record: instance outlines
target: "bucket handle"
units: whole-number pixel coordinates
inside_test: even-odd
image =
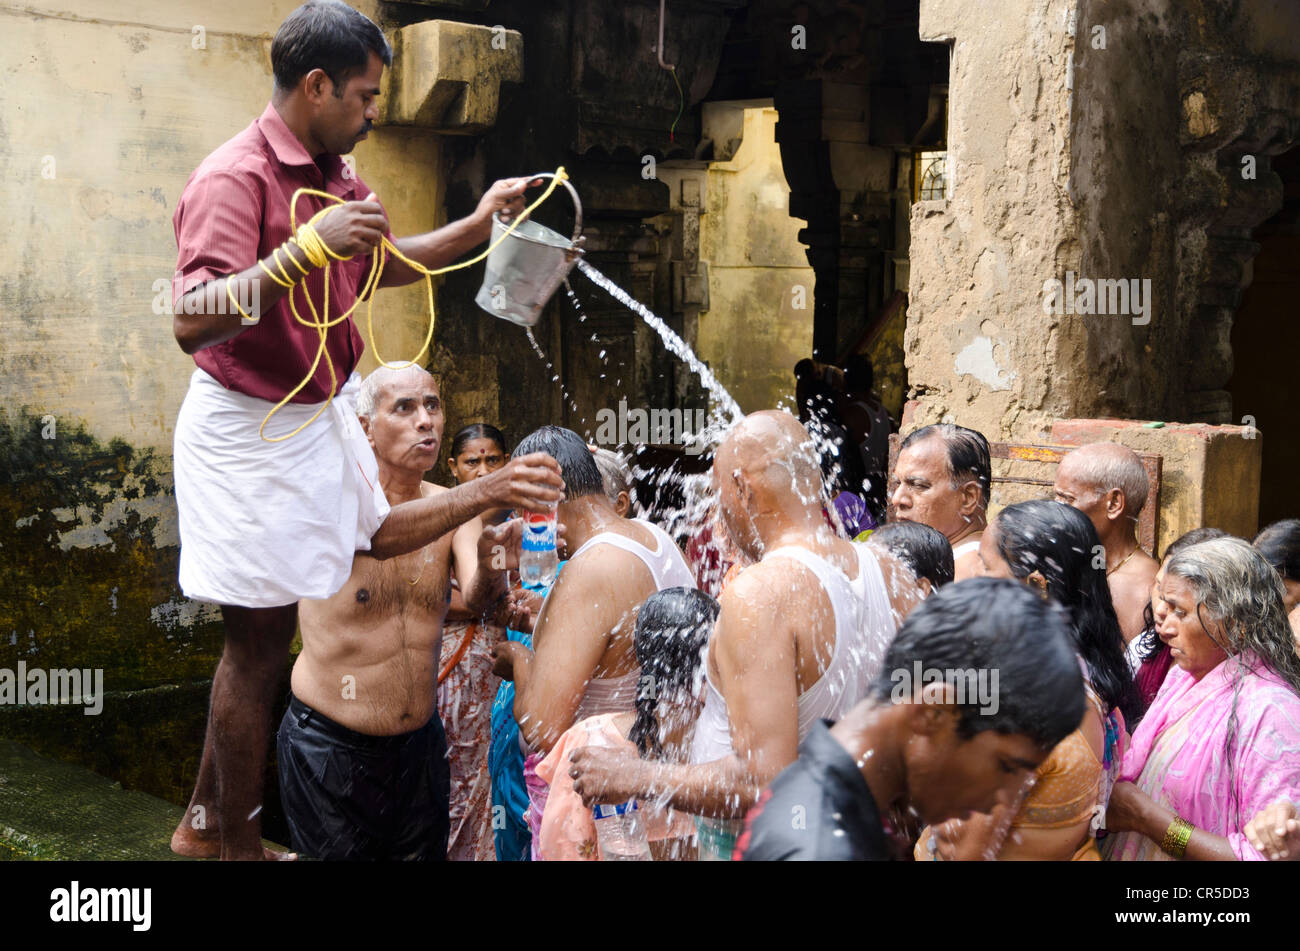
[[[577,247],[580,243],[582,231],[582,206],[577,191],[570,183],[567,176],[558,178],[558,183],[566,188],[572,199],[575,210],[575,217],[574,230],[570,245]],[[530,187],[531,183],[539,179],[552,179],[557,178],[556,173],[544,172],[526,177]],[[497,215],[499,221],[499,211]]]

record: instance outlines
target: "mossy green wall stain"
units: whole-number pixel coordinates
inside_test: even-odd
[[[0,600],[0,667],[13,668],[19,659],[43,668],[103,668],[106,691],[121,691],[210,677],[219,655],[221,632],[216,612],[195,607],[181,597],[176,581],[178,550],[169,464],[151,449],[140,451],[118,438],[105,445],[73,420],[44,418],[25,410],[14,418],[0,421],[0,457],[6,461],[0,479],[0,554],[4,559],[3,596]]]

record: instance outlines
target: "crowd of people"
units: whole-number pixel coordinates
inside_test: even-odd
[[[905,433],[890,472],[888,419],[863,358],[840,370],[803,361],[797,369],[797,413],[759,411],[739,420],[714,448],[708,502],[717,516],[687,539],[670,535],[635,491],[625,459],[550,425],[511,445],[497,427],[477,422],[452,438],[447,488],[426,479],[441,458],[445,413],[437,381],[417,366],[357,373],[365,343],[352,320],[372,257],[397,248],[378,286],[407,285],[486,242],[493,224],[522,214],[526,179],[493,182],[469,215],[428,233],[394,237],[381,201],[343,159],[371,129],[392,49],[377,25],[344,3],[309,0],[285,18],[270,45],[275,85],[264,113],[208,156],[192,174],[175,208],[174,337],[196,365],[175,426],[174,472],[181,541],[179,583],[186,597],[221,606],[225,638],[192,799],[170,842],[181,856],[283,860],[294,855],[263,847],[260,816],[272,717],[295,632],[302,636],[276,741],[278,780],[292,848],[316,859],[596,859],[604,857],[594,808],[639,815],[653,857],[682,860],[829,858],[1294,859],[1300,856],[1300,668],[1295,631],[1300,590],[1300,519],[1273,524],[1251,542],[1199,527],[1158,553],[1142,551],[1134,530],[1150,489],[1138,457],[1118,444],[1084,445],[1060,462],[1052,499],[1011,504],[992,514],[990,445],[981,433],[946,422]],[[519,584],[520,515],[558,508],[560,571],[546,591]],[[232,282],[254,288],[255,311],[231,320]],[[306,323],[293,302],[320,302],[328,322]]]
[[[995,859],[1300,858],[1300,639],[1300,519],[1276,523],[1250,543],[1204,527],[1170,543],[1160,563],[1139,547],[1135,525],[1150,492],[1144,467],[1134,452],[1111,442],[1079,447],[1061,461],[1052,498],[1015,503],[989,516],[992,475],[988,443],[980,433],[950,423],[922,427],[902,438],[888,499],[893,519],[853,536],[835,511],[820,444],[792,414],[769,410],[748,415],[727,433],[713,456],[711,556],[640,517],[627,459],[560,427],[544,426],[512,448],[516,458],[553,458],[562,478],[560,569],[549,590],[526,590],[511,569],[512,514],[489,495],[458,528],[415,553],[384,562],[358,551],[352,579],[334,597],[301,603],[302,645],[279,738],[280,782],[294,849],[317,858],[598,860],[593,806],[637,802],[655,859],[912,858],[925,861]],[[444,421],[439,386],[425,370],[377,370],[362,383],[357,412],[375,450],[382,489],[394,501],[445,491],[423,480],[436,463]],[[459,487],[505,471],[513,452],[499,428],[476,422],[453,437],[446,466]],[[922,668],[969,678],[910,678]]]

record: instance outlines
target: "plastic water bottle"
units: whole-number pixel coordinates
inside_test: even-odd
[[[556,542],[557,508],[553,505],[543,512],[523,512],[523,533],[519,569],[522,585],[531,589],[546,589],[555,582],[558,566]]]
[[[633,799],[625,803],[612,805],[597,805],[593,808],[600,861],[652,861],[646,831],[641,819],[637,801]]]

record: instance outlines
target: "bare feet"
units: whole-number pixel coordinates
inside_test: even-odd
[[[195,859],[213,859],[222,858],[220,834],[212,830],[199,831],[193,828],[183,819],[171,838],[171,849],[175,854]],[[229,860],[297,861],[297,853],[286,851],[278,851],[262,845],[260,854],[254,853],[246,856],[241,854],[224,856]]]
[[[197,830],[192,828],[186,816],[174,831],[170,845],[172,851],[178,855],[191,858],[219,858],[221,846],[219,833],[214,830]]]

